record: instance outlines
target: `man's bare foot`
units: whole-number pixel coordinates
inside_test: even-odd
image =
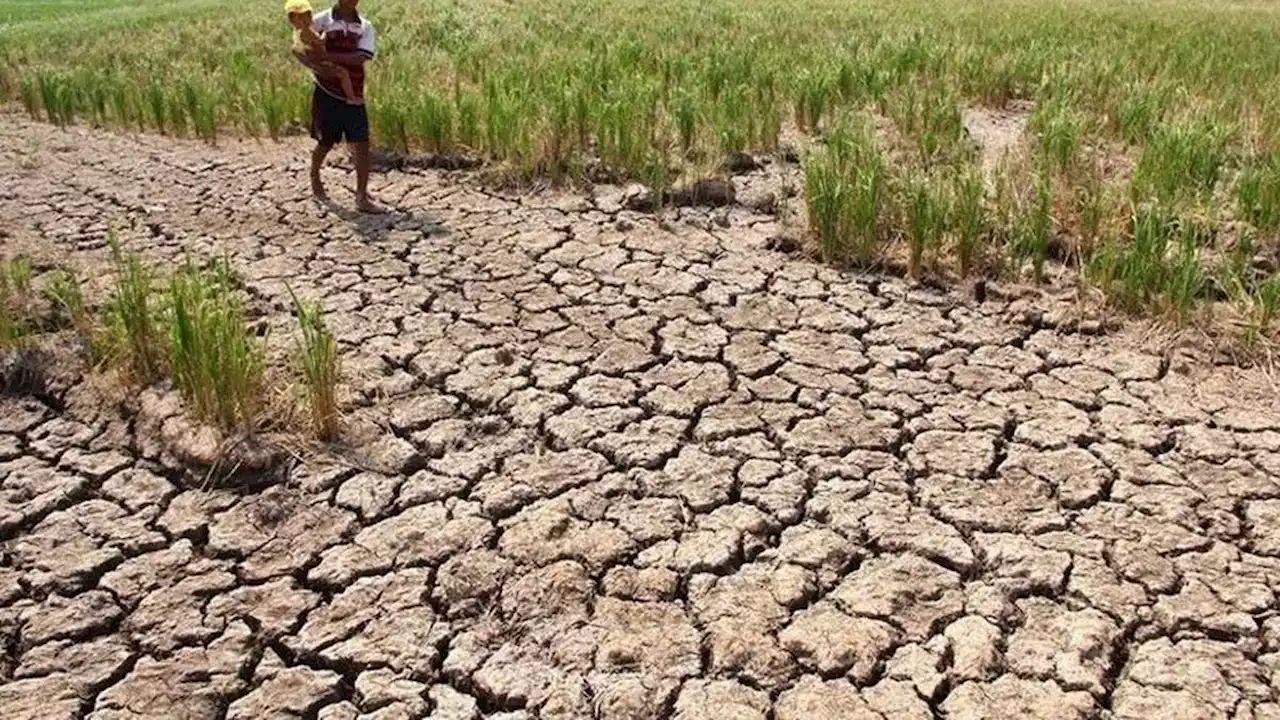
[[[356,208],[359,212],[367,214],[383,214],[387,211],[380,206],[372,202],[367,196],[363,198],[358,198],[356,202]]]
[[[313,197],[318,200],[327,200],[327,194],[323,185],[319,178],[313,177],[311,180],[311,189]]]

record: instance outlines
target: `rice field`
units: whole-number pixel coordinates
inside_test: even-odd
[[[921,275],[1045,277],[1057,263],[1078,268],[1082,287],[1114,307],[1188,321],[1212,311],[1253,339],[1270,333],[1280,311],[1280,41],[1280,6],[1261,0],[870,0],[864,1],[586,0],[363,0],[361,9],[377,27],[379,55],[371,66],[368,93],[376,142],[405,152],[473,154],[520,176],[572,181],[601,174],[658,187],[727,172],[740,153],[799,159],[799,221],[825,260]],[[278,2],[0,0],[0,94],[39,119],[210,139],[228,134],[279,137],[304,115],[310,86],[287,52],[289,33]],[[1006,112],[1026,127],[1006,154],[988,158],[972,142],[964,118],[986,112]]]

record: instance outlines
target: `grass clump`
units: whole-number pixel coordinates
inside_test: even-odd
[[[822,256],[828,262],[851,261],[860,267],[869,267],[878,262],[884,237],[883,215],[887,201],[887,166],[880,149],[864,126],[842,127],[831,133],[824,148],[812,152],[804,161],[805,199],[811,231],[816,235]]]
[[[1201,249],[1210,231],[1201,221],[1178,216],[1167,209],[1156,206],[1134,210],[1132,218],[1132,235],[1124,241],[1111,240],[1103,244],[1086,263],[1086,277],[1096,285],[1110,304],[1128,312],[1161,311],[1173,314],[1181,322],[1188,320],[1211,286],[1201,260]]]
[[[1259,230],[1272,234],[1280,232],[1280,152],[1271,152],[1251,159],[1245,166],[1237,184],[1237,200],[1241,218]]]
[[[30,317],[31,309],[31,270],[29,262],[24,258],[20,257],[5,261],[0,261],[0,348],[19,345],[32,330]]]
[[[117,363],[134,383],[146,386],[158,380],[166,370],[166,357],[159,324],[160,316],[154,301],[155,279],[153,271],[135,251],[124,251],[113,231],[109,239],[115,278],[114,290],[107,302],[104,336],[98,344],[102,358]]]
[[[1156,127],[1149,142],[1143,150],[1134,173],[1133,186],[1136,199],[1152,199],[1165,205],[1179,201],[1209,198],[1213,192],[1227,160],[1227,131],[1209,120],[1169,122]]]
[[[243,304],[233,290],[229,268],[224,260],[207,268],[198,268],[189,259],[169,280],[167,296],[168,359],[174,383],[192,413],[198,420],[214,424],[224,430],[252,430],[258,421],[265,385],[265,347],[247,326]]]
[[[1232,303],[1243,310],[1243,320],[1239,323],[1246,344],[1252,344],[1273,330],[1280,311],[1280,278],[1262,276],[1251,266],[1256,248],[1252,235],[1244,232],[1236,240],[1227,258],[1220,266],[1215,280],[1218,287]]]
[[[1255,305],[1251,330],[1255,335],[1269,333],[1280,314],[1280,278],[1269,278],[1258,283],[1255,287],[1253,293]]]
[[[1084,136],[1084,120],[1082,114],[1066,100],[1054,100],[1038,106],[1031,119],[1030,127],[1036,134],[1037,147],[1041,161],[1049,170],[1059,173],[1065,173],[1071,170],[1077,162]]]
[[[906,223],[908,246],[908,275],[919,279],[927,254],[932,255],[940,248],[950,222],[949,198],[944,187],[922,173],[917,173],[908,180],[907,189]]]
[[[985,194],[984,181],[980,171],[975,167],[956,176],[953,197],[952,227],[954,238],[954,247],[958,274],[962,277],[967,277],[973,272],[976,262],[980,262],[989,238],[990,228],[984,205]]]
[[[1009,250],[1016,271],[1020,271],[1028,261],[1032,264],[1033,274],[1037,282],[1044,279],[1044,267],[1048,259],[1054,232],[1052,182],[1048,176],[1041,176],[1035,180],[1033,188],[1016,199],[1013,210],[1009,231],[1011,240]]]
[[[336,389],[340,374],[340,363],[335,341],[324,322],[322,305],[317,301],[301,301],[290,287],[289,291],[301,334],[295,350],[295,360],[302,382],[309,410],[313,431],[317,438],[323,441],[331,441],[339,435],[339,414],[336,396]]]
[[[79,278],[73,270],[65,269],[57,269],[50,276],[45,291],[45,295],[58,313],[60,323],[80,331],[86,331],[90,328],[92,320],[86,306]]]

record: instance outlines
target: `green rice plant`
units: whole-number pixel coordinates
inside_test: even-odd
[[[941,245],[950,221],[949,199],[944,186],[937,185],[922,173],[916,173],[909,178],[906,188],[906,224],[909,256],[908,263],[908,274],[913,278],[920,278],[926,253],[933,255]]]
[[[862,83],[864,77],[858,73],[856,64],[847,59],[840,62],[835,76],[835,91],[842,103],[846,105],[854,104],[864,90]]]
[[[675,95],[672,112],[679,138],[679,143],[683,155],[687,157],[691,155],[697,135],[699,119],[699,111],[696,98],[693,93],[687,90],[682,90]]]
[[[1167,87],[1155,85],[1131,83],[1121,95],[1122,99],[1119,109],[1115,116],[1120,136],[1129,143],[1137,145],[1145,143],[1152,135],[1155,129],[1162,123],[1170,93]]]
[[[209,268],[199,268],[188,259],[170,279],[167,293],[168,359],[174,382],[189,410],[198,421],[213,423],[225,431],[253,430],[258,422],[265,382],[265,352],[263,344],[247,326],[242,302],[233,291],[229,268],[224,259]]]
[[[1038,283],[1044,279],[1044,266],[1048,258],[1054,227],[1052,212],[1052,182],[1048,175],[1043,175],[1036,181],[1033,191],[1017,205],[1017,211],[1013,220],[1011,253],[1016,267],[1020,268],[1028,259],[1032,263],[1034,277]]]
[[[12,291],[19,298],[29,298],[31,291],[32,270],[29,259],[19,256],[5,263],[0,274],[4,277]]]
[[[451,149],[454,141],[454,106],[444,98],[428,90],[421,95],[415,115],[418,123],[416,131],[426,142],[427,149],[435,153],[442,153]]]
[[[574,129],[579,147],[586,147],[590,139],[593,117],[590,97],[586,88],[579,88],[574,95],[574,102],[572,112],[572,120]]]
[[[1085,264],[1086,277],[1100,289],[1110,304],[1129,312],[1166,310],[1184,323],[1208,294],[1210,279],[1202,263],[1201,247],[1212,243],[1212,228],[1202,221],[1187,217],[1179,217],[1167,209],[1153,206],[1136,209],[1132,215],[1132,236],[1125,241],[1113,239],[1103,244]]]
[[[1079,217],[1079,242],[1082,255],[1087,255],[1093,246],[1100,240],[1103,230],[1103,224],[1111,211],[1110,197],[1107,186],[1102,179],[1098,166],[1094,165],[1083,173],[1082,181],[1075,189],[1075,200],[1076,210]]]
[[[152,83],[149,87],[146,94],[147,102],[147,106],[150,113],[150,119],[157,132],[162,135],[166,133],[166,101],[163,88],[160,85]]]
[[[335,340],[325,325],[322,305],[317,301],[302,302],[290,287],[289,290],[301,334],[295,350],[295,359],[305,392],[312,423],[312,430],[320,441],[332,441],[338,437],[340,416],[337,402],[336,391],[341,372],[341,366]]]
[[[1168,268],[1166,286],[1164,291],[1172,310],[1180,321],[1185,322],[1203,297],[1210,284],[1210,280],[1202,264],[1200,250],[1202,243],[1207,244],[1208,240],[1202,236],[1206,233],[1205,229],[1192,222],[1183,224],[1179,229],[1178,243]]]
[[[1228,300],[1247,309],[1247,319],[1243,325],[1244,340],[1248,344],[1256,342],[1258,337],[1269,332],[1280,308],[1280,279],[1272,277],[1259,279],[1251,265],[1257,248],[1251,234],[1243,232],[1235,240],[1226,258],[1220,263],[1216,277],[1216,283]]]
[[[455,114],[457,119],[458,137],[460,142],[470,149],[478,149],[480,145],[480,109],[479,104],[475,96],[469,93],[457,93],[455,97]]]
[[[258,106],[269,135],[273,140],[278,139],[284,127],[287,118],[284,100],[277,86],[273,82],[261,90],[258,100]]]
[[[1251,264],[1255,251],[1255,244],[1252,234],[1243,230],[1233,244],[1225,260],[1219,265],[1217,282],[1228,299],[1237,303],[1250,301],[1255,285]]]
[[[764,152],[775,152],[779,146],[779,141],[782,130],[783,116],[778,107],[779,103],[777,91],[772,78],[755,87],[753,107],[748,117],[754,123],[752,135],[749,140],[750,147]]]
[[[1020,90],[1015,64],[1005,56],[993,58],[971,47],[959,51],[955,60],[959,83],[962,92],[982,105],[995,108],[1004,108],[1019,94]]]
[[[1238,208],[1241,217],[1259,230],[1270,233],[1280,232],[1280,152],[1273,151],[1249,159],[1245,165],[1236,186]]]
[[[62,321],[71,327],[82,331],[88,329],[91,321],[84,300],[79,279],[73,270],[59,269],[50,276],[45,293],[50,302],[57,310]]]
[[[20,316],[11,308],[9,299],[5,296],[4,289],[0,285],[0,348],[16,347],[27,333],[25,324]]]
[[[378,139],[381,144],[406,153],[409,149],[408,120],[403,107],[392,105],[387,105],[379,108],[377,112],[370,115],[370,122]]]
[[[907,137],[915,137],[920,129],[921,121],[921,108],[922,100],[919,89],[915,83],[907,83],[886,97],[884,110],[894,122],[899,131]]]
[[[958,273],[962,277],[968,277],[973,270],[975,261],[981,256],[990,231],[984,205],[985,190],[983,177],[979,168],[971,168],[966,172],[959,173],[955,178],[953,194],[954,200],[952,219],[952,229],[955,241],[955,249]]]
[[[217,132],[216,107],[216,102],[204,91],[188,80],[182,84],[181,90],[183,107],[190,125],[196,136],[212,142],[216,141]]]
[[[795,104],[795,115],[797,124],[802,130],[815,131],[821,126],[823,117],[829,110],[835,92],[835,88],[831,78],[824,69],[816,69],[803,75],[797,82],[797,98]]]
[[[181,92],[181,88],[171,88],[166,92],[162,93],[161,97],[165,107],[165,116],[168,132],[177,137],[187,137],[190,129],[187,115],[183,110]]]
[[[1002,271],[1007,259],[1007,251],[1014,246],[1015,229],[1019,215],[1019,194],[1015,188],[1015,182],[1009,157],[1007,153],[1001,162],[997,165],[991,182],[994,186],[991,212],[992,244],[1002,247],[1005,251],[997,256]]]
[[[25,258],[17,257],[10,260],[0,262],[0,348],[19,346],[25,337],[34,330],[30,304],[30,281],[31,273],[29,264]]]
[[[950,160],[959,158],[965,132],[961,114],[956,100],[952,94],[942,86],[936,86],[925,94],[919,107],[921,115],[919,119],[911,124],[919,127],[917,146],[923,161],[927,164],[940,160]]]
[[[189,81],[183,83],[181,88],[183,108],[191,125],[196,128],[196,133],[199,137],[201,133],[198,125],[201,117],[200,99],[194,85]]]
[[[924,70],[928,68],[934,56],[934,50],[926,40],[926,36],[921,30],[916,29],[904,37],[893,40],[885,44],[884,49],[890,72],[900,81],[913,74]]]
[[[887,200],[887,166],[878,148],[870,138],[864,136],[864,144],[858,157],[857,164],[851,172],[852,182],[850,190],[848,211],[853,240],[853,256],[856,263],[863,267],[869,267],[877,261],[883,239],[882,218]]]
[[[1158,297],[1164,283],[1166,256],[1170,235],[1169,218],[1160,209],[1146,209],[1134,213],[1131,243],[1115,238],[1107,238],[1086,262],[1086,276],[1107,298],[1108,303],[1124,310],[1134,312],[1151,305],[1153,298]]]
[[[543,173],[550,174],[553,182],[560,183],[572,161],[572,155],[575,149],[575,135],[573,127],[573,116],[574,98],[571,90],[563,89],[555,96],[548,121],[549,131],[543,134],[548,136],[540,153]]]
[[[716,121],[716,134],[718,142],[718,149],[721,155],[726,157],[744,150],[752,135],[752,118],[744,89],[740,87],[723,90]]]
[[[108,116],[107,104],[108,100],[106,91],[103,86],[90,82],[85,85],[84,92],[90,115],[95,125],[101,128],[107,124]]]
[[[1083,127],[1083,119],[1080,112],[1067,101],[1054,100],[1038,106],[1030,122],[1032,130],[1036,133],[1037,149],[1041,159],[1052,172],[1066,172],[1074,166],[1082,143]]]
[[[1227,159],[1227,132],[1209,119],[1195,121],[1182,121],[1163,124],[1157,127],[1141,155],[1133,176],[1133,187],[1136,198],[1151,198],[1166,204],[1183,199],[1205,198],[1213,192]]]
[[[1255,287],[1253,297],[1256,304],[1255,319],[1258,332],[1264,334],[1270,331],[1280,312],[1280,278],[1269,278],[1258,283]]]
[[[844,257],[847,253],[847,238],[844,223],[848,204],[847,195],[849,191],[843,165],[833,151],[827,149],[813,152],[804,160],[804,177],[805,197],[810,227],[817,235],[821,257],[827,263]]]
[[[108,87],[107,91],[110,112],[110,116],[119,124],[127,126],[133,122],[129,98],[123,85],[115,83]]]
[[[38,117],[39,107],[38,103],[36,86],[29,77],[23,77],[20,81],[19,90],[19,94],[22,105],[29,116],[34,119]]]
[[[817,235],[822,257],[828,261],[842,261],[849,259],[861,267],[870,267],[878,260],[883,236],[882,218],[886,202],[887,167],[883,155],[865,126],[850,127],[845,123],[834,128],[824,148],[811,152],[804,161],[805,198],[810,227]]]
[[[113,293],[106,305],[106,334],[98,344],[97,354],[104,359],[117,361],[135,383],[146,386],[160,378],[165,368],[165,354],[158,322],[159,314],[153,302],[155,277],[152,270],[135,251],[124,251],[113,231],[109,236],[115,280]]]
[[[484,88],[484,112],[485,146],[488,153],[493,157],[501,160],[511,158],[514,153],[518,125],[520,121],[514,101],[507,93],[504,86],[498,81],[492,78],[486,81]]]
[[[40,72],[37,77],[41,101],[48,121],[59,126],[65,126],[73,121],[75,113],[74,95],[68,79],[63,74]]]

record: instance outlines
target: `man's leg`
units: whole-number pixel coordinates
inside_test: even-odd
[[[312,153],[310,172],[310,182],[313,195],[318,199],[326,199],[326,194],[321,177],[321,170],[328,154],[335,144],[335,121],[328,97],[318,87],[313,90],[312,105],[312,137],[316,140],[317,144]]]
[[[356,206],[363,211],[376,211],[368,195],[368,183],[370,168],[370,157],[368,141],[349,143],[356,171]]]
[[[349,115],[351,122],[346,129],[347,138],[355,167],[357,179],[356,194],[356,206],[361,212],[378,213],[383,211],[371,201],[368,192],[368,184],[370,169],[370,153],[367,108],[363,105],[348,107]]]
[[[312,192],[315,197],[319,199],[324,199],[326,194],[321,177],[321,169],[328,154],[334,145],[325,141],[321,138],[318,142],[312,153],[310,173],[310,179]]]

